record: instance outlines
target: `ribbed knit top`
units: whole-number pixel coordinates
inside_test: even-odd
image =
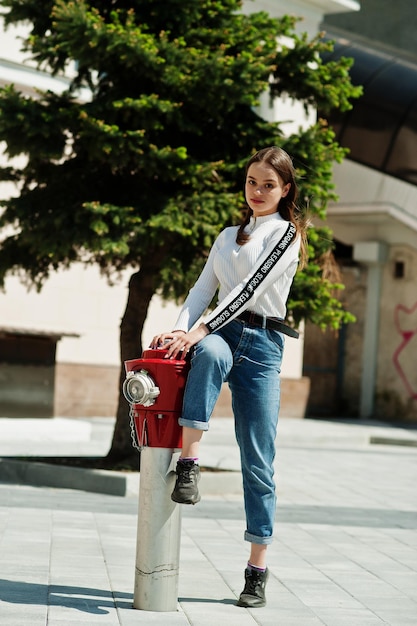
[[[218,289],[218,303],[205,322],[211,332],[225,325],[245,310],[249,310],[261,315],[284,319],[286,314],[286,303],[293,278],[296,272],[299,256],[300,240],[293,225],[285,220],[277,213],[251,219],[245,230],[251,237],[243,246],[236,243],[238,226],[225,228],[215,240],[204,268],[196,282],[189,292],[173,329],[187,331],[191,329],[208,307]]]

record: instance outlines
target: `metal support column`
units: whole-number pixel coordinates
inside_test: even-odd
[[[139,501],[134,596],[134,608],[150,611],[177,611],[181,520],[181,506],[173,502],[170,497],[175,481],[174,464],[178,456],[171,448],[144,447],[141,452]]]
[[[377,365],[379,330],[380,308],[383,265],[388,257],[388,246],[382,242],[357,242],[354,247],[354,259],[367,264],[368,268],[366,305],[365,312],[362,366],[362,373],[360,407],[360,417],[366,419],[373,416],[376,385],[377,379]]]

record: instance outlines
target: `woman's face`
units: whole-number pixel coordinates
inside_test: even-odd
[[[288,194],[291,184],[285,184],[281,178],[271,166],[264,162],[255,162],[250,165],[247,173],[245,185],[245,195],[248,206],[252,209],[254,217],[258,217],[271,214],[277,212],[280,200]]]

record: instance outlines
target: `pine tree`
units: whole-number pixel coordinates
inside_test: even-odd
[[[9,272],[23,272],[27,281],[41,288],[51,272],[74,263],[97,264],[109,278],[124,268],[132,268],[128,299],[121,326],[121,384],[124,378],[123,362],[141,355],[141,333],[151,298],[157,291],[167,298],[182,299],[200,271],[213,240],[224,226],[238,221],[242,206],[243,164],[254,149],[278,143],[292,154],[299,171],[303,198],[309,198],[309,212],[324,216],[327,202],[334,197],[331,175],[332,164],[345,156],[323,120],[306,131],[285,139],[279,125],[266,122],[256,113],[260,95],[268,89],[273,97],[285,93],[325,112],[333,108],[346,109],[357,92],[349,82],[349,59],[323,65],[319,55],[328,44],[294,35],[295,18],[273,19],[265,13],[241,14],[241,0],[70,0],[24,0],[0,0],[0,6],[7,8],[6,24],[29,22],[31,30],[23,49],[44,69],[57,76],[72,73],[71,85],[65,93],[40,92],[34,97],[24,96],[11,85],[0,89],[0,135],[8,156],[26,155],[25,166],[1,168],[0,179],[16,182],[20,194],[4,203],[0,226],[5,233],[0,252],[0,284]],[[332,245],[330,233],[312,229],[309,268],[298,276],[288,306],[296,323],[303,318],[336,328],[350,317],[333,293],[336,286],[323,276],[321,259],[325,258]],[[126,403],[121,393],[110,459],[114,461],[132,453]],[[277,38],[284,36],[292,41],[292,46],[277,46]]]

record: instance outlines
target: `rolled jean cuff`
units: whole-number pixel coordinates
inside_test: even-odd
[[[178,421],[179,425],[184,427],[193,428],[199,430],[206,431],[210,428],[208,422],[203,422],[195,420],[186,420],[188,419],[179,418]]]
[[[252,534],[247,531],[245,531],[244,536],[244,540],[249,542],[252,543],[260,545],[268,545],[272,543],[273,542],[273,538],[272,536],[268,536],[262,537],[255,535]]]

